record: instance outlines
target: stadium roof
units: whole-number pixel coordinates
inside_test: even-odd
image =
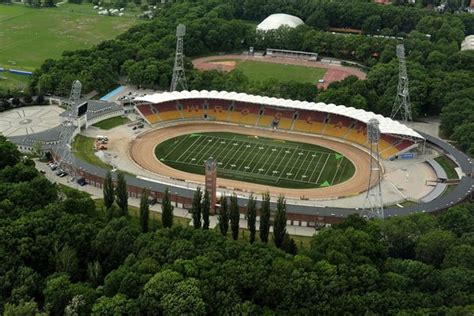
[[[420,139],[425,138],[412,129],[396,121],[374,113],[341,105],[327,104],[319,102],[318,103],[303,101],[298,101],[279,98],[274,98],[261,96],[251,95],[243,93],[220,91],[208,91],[204,90],[200,91],[189,91],[157,93],[136,98],[135,101],[143,101],[153,103],[161,103],[170,101],[174,101],[182,99],[195,99],[199,98],[210,99],[217,99],[244,102],[284,108],[308,110],[331,113],[348,117],[367,123],[370,119],[375,118],[380,122],[379,128],[382,134],[393,134],[412,137]]]
[[[267,31],[277,29],[282,26],[295,27],[304,24],[303,20],[302,20],[298,17],[291,15],[281,13],[279,14],[273,14],[269,16],[264,20],[257,26],[257,30],[263,31]]]

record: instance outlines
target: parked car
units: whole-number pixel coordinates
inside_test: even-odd
[[[63,177],[67,176],[68,174],[68,173],[64,171],[58,176],[62,178]]]
[[[81,186],[85,186],[87,184],[87,180],[86,182],[85,178],[79,178],[77,181],[77,183]]]
[[[42,174],[46,174],[47,173],[43,170],[40,170],[41,175]]]

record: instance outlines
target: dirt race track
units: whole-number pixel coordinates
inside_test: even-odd
[[[365,79],[366,75],[364,72],[356,68],[343,66],[337,64],[333,64],[320,62],[314,62],[303,60],[287,58],[253,56],[237,55],[222,55],[218,56],[210,56],[196,59],[192,61],[195,68],[201,70],[218,70],[227,72],[233,70],[236,66],[235,60],[248,60],[272,63],[295,65],[310,67],[327,69],[327,71],[323,78],[325,83],[318,83],[317,87],[321,89],[327,88],[330,83],[342,80],[347,77],[353,75],[360,79]]]
[[[191,122],[152,130],[137,137],[130,146],[130,155],[133,161],[142,168],[150,172],[158,175],[200,183],[204,183],[204,176],[183,172],[165,165],[156,158],[154,151],[156,146],[163,141],[186,134],[205,132],[232,132],[247,135],[256,135],[264,137],[307,143],[326,147],[340,153],[349,159],[355,165],[355,172],[352,178],[342,183],[329,187],[313,189],[286,189],[220,178],[217,182],[218,187],[239,191],[260,193],[268,191],[273,195],[284,194],[287,198],[300,199],[333,199],[339,197],[357,195],[368,187],[368,154],[361,150],[348,144],[309,135],[297,134],[232,125],[203,122],[199,123]]]

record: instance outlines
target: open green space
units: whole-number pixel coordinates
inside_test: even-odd
[[[280,81],[294,81],[304,83],[311,83],[315,84],[323,77],[327,70],[325,69],[292,65],[280,64],[264,62],[250,61],[236,61],[237,63],[236,68],[244,73],[250,80],[261,81],[272,79],[276,79]]]
[[[23,89],[27,87],[29,79],[29,76],[14,74],[10,73],[6,71],[2,71],[4,72],[0,72],[0,88],[6,89]],[[1,46],[0,49],[1,51]]]
[[[92,125],[94,126],[105,130],[109,130],[113,128],[118,126],[123,125],[130,122],[130,121],[127,117],[119,116],[120,117],[115,117],[104,120],[99,122],[95,124]]]
[[[457,173],[455,169],[456,167],[456,165],[452,160],[445,156],[438,156],[440,157],[436,157],[434,160],[438,162],[445,171],[447,175],[448,179],[457,179],[459,178]]]
[[[198,134],[190,134],[170,139],[158,145],[155,149],[156,157],[165,164],[176,169],[197,174],[204,174],[204,162],[211,157],[217,161],[218,176],[223,178],[287,188],[313,188],[326,187],[346,181],[354,174],[355,167],[347,158],[329,149],[314,145],[267,138],[230,133],[202,133]]]
[[[75,155],[80,159],[94,165],[108,170],[112,169],[112,166],[105,163],[101,160],[95,155],[94,146],[95,139],[81,135],[77,135],[73,143],[73,150]]]
[[[0,67],[32,71],[43,63],[47,58],[58,58],[65,51],[89,48],[103,40],[110,39],[124,32],[138,21],[135,16],[130,14],[119,17],[99,16],[91,3],[85,3],[80,5],[65,3],[56,8],[33,8],[19,4],[13,5],[0,5]],[[4,86],[7,80],[0,81],[0,86]]]

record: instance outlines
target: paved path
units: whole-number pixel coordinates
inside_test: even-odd
[[[45,163],[42,163],[36,160],[35,161],[37,169],[46,171],[45,175],[52,183],[57,183],[89,193],[93,199],[103,198],[102,189],[90,185],[80,186],[75,182],[71,180],[69,176],[61,178],[55,175]],[[287,230],[290,235],[305,236],[309,237],[315,234],[315,230],[313,227],[287,226]],[[175,207],[174,212],[175,216],[186,218],[190,220],[190,225],[192,225],[192,216],[186,209]],[[139,207],[140,203],[140,199],[129,197],[128,202],[130,206]],[[218,221],[217,216],[210,216],[210,228],[212,229],[216,228]],[[161,213],[161,204],[150,205],[150,211]],[[240,228],[247,228],[247,221],[241,218],[240,223]],[[257,221],[257,229],[259,225]]]

